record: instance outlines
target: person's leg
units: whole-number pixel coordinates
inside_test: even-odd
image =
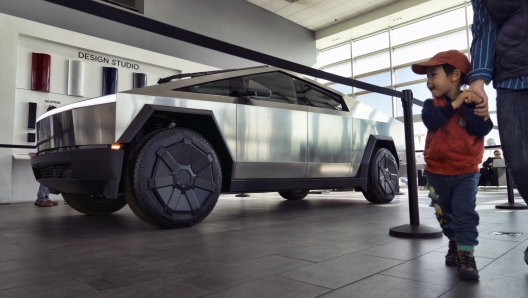
[[[497,93],[497,111],[499,131],[501,142],[501,147],[503,151],[506,164],[511,179],[514,181],[518,191],[524,200],[528,203],[528,174],[528,136],[528,112],[528,90],[523,90],[519,91],[504,89],[499,89]]]
[[[455,233],[458,246],[457,271],[460,277],[467,279],[478,279],[479,277],[473,253],[475,247],[478,243],[478,233],[477,228],[479,221],[479,216],[475,209],[476,207],[476,196],[478,185],[478,180],[481,173],[474,173],[464,175],[454,176],[452,182],[454,185],[452,203],[452,220],[451,227]]]
[[[37,199],[35,203],[34,204],[35,206],[44,207],[49,207],[53,206],[53,203],[49,202],[49,196],[48,198],[49,193],[48,188],[45,186],[41,184],[39,185],[39,189],[37,193]]]
[[[447,177],[426,172],[431,201],[431,205],[430,206],[435,208],[435,214],[439,223],[443,233],[450,241],[447,255],[445,257],[445,263],[449,266],[456,266],[457,250],[457,244],[455,238],[455,234],[450,225],[452,219],[451,190],[451,186],[449,182],[449,177]]]

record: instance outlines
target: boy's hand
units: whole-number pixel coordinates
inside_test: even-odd
[[[458,97],[454,100],[453,99],[452,105],[454,109],[458,109],[464,102],[472,102],[476,100],[476,95],[469,91],[465,90],[464,91],[460,93]]]

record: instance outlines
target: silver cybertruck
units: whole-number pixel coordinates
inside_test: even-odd
[[[205,219],[215,206],[221,193],[277,192],[287,200],[302,200],[311,189],[354,189],[363,193],[367,200],[373,203],[388,203],[394,198],[398,185],[399,155],[404,156],[404,131],[402,123],[354,99],[295,73],[272,67],[243,69],[184,74],[162,79],[156,85],[69,104],[43,114],[37,121],[37,155],[30,160],[37,182],[49,187],[51,193],[60,194],[71,207],[84,214],[101,215],[116,212],[127,204],[139,218],[157,227],[170,228],[191,226]]]

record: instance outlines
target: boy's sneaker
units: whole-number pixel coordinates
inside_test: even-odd
[[[457,266],[457,261],[458,253],[457,244],[454,240],[450,240],[449,243],[449,247],[447,255],[445,257],[445,264],[448,266]]]
[[[458,250],[457,267],[457,272],[459,276],[463,279],[474,280],[478,280],[479,276],[474,257],[474,255],[472,252],[462,251]]]

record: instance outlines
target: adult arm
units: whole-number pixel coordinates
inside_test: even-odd
[[[490,168],[489,167],[491,166],[489,165],[493,163],[493,159],[492,158],[488,158],[482,165],[482,167]]]
[[[471,64],[471,70],[466,80],[470,83],[470,91],[483,98],[483,102],[477,105],[474,112],[479,116],[484,116],[486,120],[489,118],[488,111],[488,98],[484,90],[484,84],[488,83],[492,80],[494,61],[494,53],[496,38],[497,27],[495,22],[490,16],[483,0],[472,0],[472,4],[474,15],[472,29],[473,39],[470,51],[472,59]]]
[[[428,130],[435,131],[448,122],[451,117],[455,114],[455,110],[451,104],[449,103],[442,107],[433,105],[433,101],[431,99],[427,99],[424,104],[422,111],[422,120],[424,124]]]

